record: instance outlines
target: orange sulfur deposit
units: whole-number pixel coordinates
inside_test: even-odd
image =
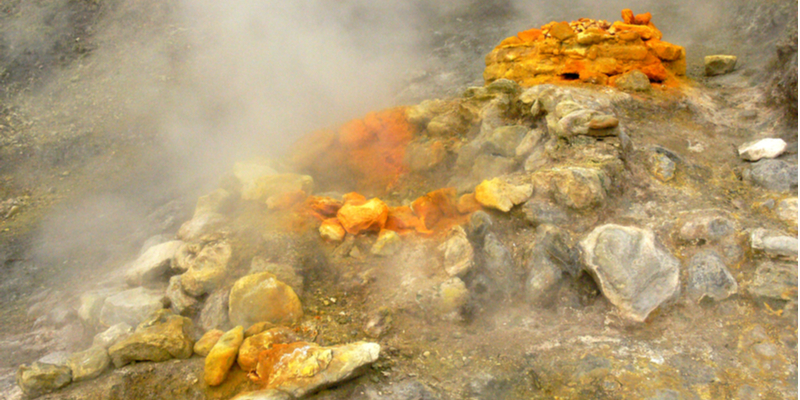
[[[676,77],[684,75],[686,68],[685,51],[683,47],[661,41],[662,33],[652,24],[650,13],[635,15],[627,9],[622,11],[622,21],[612,22],[584,18],[571,22],[551,22],[538,29],[531,29],[505,39],[487,56],[484,77],[487,84],[502,78],[513,80],[524,86],[570,81],[606,85],[613,85],[618,76],[633,70],[642,71],[652,82],[672,86],[678,85]]]

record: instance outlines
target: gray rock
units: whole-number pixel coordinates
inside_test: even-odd
[[[70,355],[70,353],[63,351],[57,351],[55,352],[51,352],[40,358],[36,361],[42,364],[46,364],[60,366],[66,366]]]
[[[558,206],[547,201],[537,200],[529,200],[523,207],[526,220],[535,226],[543,224],[558,225],[563,225],[569,223],[569,216],[563,209]]]
[[[605,203],[610,182],[606,174],[601,170],[592,168],[569,167],[565,168],[556,168],[534,174],[533,179],[535,188],[547,188],[558,203],[577,210],[600,206]]]
[[[651,90],[651,87],[649,79],[644,73],[638,70],[633,70],[619,76],[615,82],[615,86],[621,90],[630,91],[647,91]]]
[[[710,209],[694,211],[681,216],[679,225],[678,238],[685,242],[704,244],[705,243],[715,243],[723,240],[735,234],[738,228],[732,217],[727,211]]]
[[[121,292],[115,295],[108,297],[105,301],[100,316],[100,323],[106,326],[112,326],[123,322],[129,325],[134,326],[149,316],[154,312],[164,308],[163,300],[164,296],[161,292],[140,287]]]
[[[528,132],[530,128],[520,125],[513,125],[509,126],[503,126],[495,129],[488,135],[484,144],[484,152],[505,157],[512,157],[516,156],[516,151],[517,147]]]
[[[691,299],[695,301],[699,301],[706,297],[719,302],[738,292],[738,285],[735,279],[731,274],[720,255],[713,251],[704,251],[697,254],[690,259],[688,266],[688,281],[687,290]]]
[[[664,154],[659,152],[652,152],[650,158],[650,170],[653,175],[662,182],[666,182],[671,180],[675,177],[676,163],[671,158]]]
[[[186,294],[183,290],[180,276],[174,276],[169,279],[169,284],[166,290],[166,296],[170,301],[170,309],[176,314],[183,315],[190,312],[198,303],[198,300]]]
[[[528,156],[538,148],[544,147],[543,146],[548,137],[546,131],[543,129],[532,129],[526,133],[515,150],[515,156],[520,158]]]
[[[227,218],[223,215],[215,213],[208,213],[199,215],[186,222],[180,227],[177,235],[178,239],[188,242],[200,241],[213,236],[217,234],[225,228],[228,222]]]
[[[725,74],[732,72],[734,70],[737,60],[737,56],[725,55],[712,55],[704,57],[705,76],[713,76]]]
[[[510,252],[506,246],[498,240],[493,233],[488,233],[484,238],[483,256],[484,262],[483,269],[487,276],[491,281],[490,294],[492,297],[509,298],[513,295],[517,286],[517,280],[514,273],[514,266],[513,259]]]
[[[757,161],[763,158],[775,158],[782,154],[787,149],[787,144],[784,140],[777,138],[767,138],[744,143],[738,148],[738,152],[741,158],[748,161]]]
[[[482,239],[486,233],[490,230],[493,224],[491,216],[484,211],[480,210],[475,212],[470,216],[470,220],[468,226],[468,234],[470,237]]]
[[[131,265],[127,270],[125,276],[126,283],[132,286],[140,286],[161,280],[171,268],[172,261],[179,249],[184,243],[176,240],[159,244],[152,247],[146,251],[136,260]]]
[[[529,154],[523,163],[523,169],[527,172],[533,172],[541,168],[546,165],[549,160],[546,146],[538,146]]]
[[[446,112],[449,107],[445,101],[438,99],[434,99],[430,100],[425,100],[418,104],[408,107],[407,112],[407,118],[409,122],[420,127],[425,127],[433,118]]]
[[[196,297],[212,291],[225,279],[232,256],[232,247],[228,241],[223,240],[216,242],[208,243],[196,254],[187,258],[186,262],[189,266],[187,271],[181,275],[181,284],[185,292],[191,296]]]
[[[568,273],[573,276],[577,276],[579,268],[570,245],[570,238],[568,232],[551,225],[539,225],[536,230],[534,242],[529,251],[529,260],[527,264],[528,274],[525,287],[526,297],[531,303],[542,303],[552,298],[560,285],[564,274]]]
[[[119,368],[133,361],[151,361],[160,362],[174,358],[185,359],[193,354],[192,323],[188,318],[174,315],[165,310],[158,313],[138,326],[134,333],[111,346],[108,350],[109,355],[115,367]]]
[[[762,187],[768,190],[778,192],[784,192],[797,189],[798,181],[798,175],[797,166],[780,160],[768,159],[763,159],[754,163],[742,172],[743,179],[753,185]]]
[[[84,380],[94,379],[103,373],[110,365],[111,360],[105,347],[96,346],[86,350],[72,354],[69,359],[68,364],[72,372],[72,380],[76,382]]]
[[[619,309],[624,317],[639,322],[644,321],[651,312],[662,304],[677,297],[680,291],[679,272],[679,263],[677,259],[658,245],[652,231],[638,228],[608,224],[596,228],[580,242],[584,267],[593,277],[606,298]]]
[[[750,235],[751,249],[765,253],[771,257],[780,257],[797,258],[798,250],[798,240],[796,236],[790,236],[760,228],[752,231]]]
[[[473,265],[474,251],[472,246],[468,239],[465,231],[460,225],[452,229],[447,240],[439,246],[439,250],[443,253],[444,257],[443,266],[448,275],[452,277],[457,276],[463,276],[472,269]]]
[[[17,383],[24,393],[29,396],[34,397],[57,390],[69,384],[72,380],[71,371],[69,367],[34,362],[29,366],[25,364],[20,365],[16,375]]]
[[[81,294],[79,298],[80,304],[78,310],[78,315],[80,319],[89,325],[93,326],[99,323],[101,312],[105,302],[106,298],[115,293],[110,290],[98,290]]]
[[[759,265],[756,270],[751,282],[747,287],[747,291],[753,296],[757,298],[763,298],[775,300],[791,300],[793,297],[796,301],[798,280],[797,267],[797,263],[784,263],[764,262]]]
[[[447,154],[446,150],[441,141],[414,141],[407,146],[406,153],[404,157],[404,162],[412,172],[423,172],[431,170],[441,163],[445,158]]]
[[[275,263],[269,262],[262,257],[254,257],[249,270],[248,275],[260,272],[267,272],[271,273],[277,277],[277,279],[291,287],[299,297],[303,295],[304,279],[302,275],[298,274],[292,266],[284,263]]]
[[[216,329],[226,331],[231,328],[228,315],[229,294],[230,288],[222,288],[213,292],[208,296],[200,313],[199,320],[199,327],[205,331]]]
[[[124,322],[117,324],[110,327],[106,330],[95,335],[92,344],[93,347],[101,347],[106,349],[133,332],[133,328],[128,324]]]
[[[159,234],[150,237],[146,239],[141,248],[139,252],[139,256],[143,255],[144,253],[152,247],[172,240],[170,236],[163,234]]]

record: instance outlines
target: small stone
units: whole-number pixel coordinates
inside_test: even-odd
[[[101,347],[106,349],[133,332],[133,328],[127,323],[122,322],[108,328],[108,329],[94,336],[92,344],[93,347]]]
[[[228,306],[230,289],[222,288],[211,293],[207,298],[200,313],[199,322],[199,327],[205,331],[216,329],[227,330],[230,326],[228,315]]]
[[[721,256],[713,251],[703,251],[692,257],[688,265],[688,270],[689,280],[687,289],[688,293],[692,300],[698,302],[706,297],[719,302],[738,292],[738,284],[726,266]]]
[[[445,270],[449,276],[462,276],[468,272],[473,266],[473,262],[474,252],[472,246],[466,236],[466,233],[460,225],[452,229],[447,240],[439,246],[439,250],[444,253],[444,266]]]
[[[155,282],[163,278],[166,273],[170,270],[172,261],[178,251],[184,242],[175,240],[163,243],[152,247],[139,257],[127,270],[125,276],[126,283],[132,286],[140,286]]]
[[[650,156],[650,170],[653,175],[662,182],[666,182],[672,180],[675,176],[676,163],[671,158],[666,155],[659,152],[653,152]]]
[[[192,323],[188,318],[174,315],[167,310],[163,310],[156,314],[149,320],[144,322],[137,327],[134,333],[111,346],[107,351],[117,369],[134,361],[149,361],[160,362],[174,358],[185,359],[193,354]]]
[[[796,228],[798,224],[798,197],[791,197],[793,198],[782,199],[778,204],[776,212],[777,216],[782,220],[786,222],[791,226]]]
[[[204,333],[202,337],[194,344],[193,348],[193,352],[198,355],[202,357],[206,357],[217,342],[225,333],[223,330],[214,329]]]
[[[340,242],[345,238],[346,232],[337,218],[330,218],[324,220],[320,226],[319,231],[322,238],[334,242]]]
[[[713,209],[707,210],[699,210],[691,212],[681,216],[679,225],[678,238],[683,241],[697,244],[716,243],[732,236],[737,232],[738,228],[731,215],[725,211]]]
[[[385,230],[381,230],[376,241],[370,249],[371,254],[379,256],[389,256],[396,253],[399,249],[402,243],[399,235],[394,231],[383,229]]]
[[[644,73],[638,70],[632,70],[617,77],[615,84],[618,89],[629,91],[637,91],[642,92],[651,90],[650,80]]]
[[[183,291],[181,283],[181,276],[174,276],[170,278],[166,293],[167,298],[169,298],[171,310],[176,314],[184,315],[194,308],[198,303],[197,299],[188,295]]]
[[[747,291],[754,297],[786,301],[797,298],[797,284],[798,280],[797,267],[796,263],[792,264],[782,263],[764,262],[757,267],[753,279],[747,287]]]
[[[745,181],[757,186],[759,186],[771,191],[780,192],[785,192],[797,189],[798,181],[798,171],[796,166],[780,160],[770,159],[762,159],[752,164],[742,172],[742,176]]]
[[[363,231],[380,231],[385,225],[389,212],[389,208],[384,202],[376,198],[374,198],[361,204],[345,203],[338,212],[337,216],[344,229],[349,233],[355,235]]]
[[[504,212],[508,212],[512,207],[525,201],[533,194],[533,186],[530,184],[519,185],[515,186],[507,183],[498,178],[490,180],[485,180],[475,188],[475,197],[477,201],[486,207],[497,209]]]
[[[218,386],[225,380],[231,367],[235,361],[241,344],[242,345],[244,328],[242,326],[238,326],[222,335],[206,357],[204,371],[204,380],[207,385],[212,386]]]
[[[757,161],[763,158],[775,158],[782,154],[787,149],[787,144],[784,140],[777,138],[769,138],[748,142],[742,145],[738,149],[739,155],[743,160],[752,161]]]
[[[440,285],[438,291],[438,296],[436,304],[437,308],[441,315],[446,317],[449,315],[457,315],[460,311],[467,303],[469,299],[469,292],[462,280],[457,277],[452,277]]]
[[[725,55],[712,55],[704,57],[705,75],[708,76],[713,76],[725,74],[732,72],[734,70],[737,60],[737,56]]]
[[[772,257],[782,257],[797,258],[798,252],[798,239],[794,236],[783,235],[779,233],[766,230],[767,229],[759,228],[752,231],[750,237],[751,245],[752,249],[763,252]]]
[[[580,243],[583,253],[584,267],[595,280],[606,298],[620,310],[623,316],[634,321],[643,322],[651,312],[663,303],[675,298],[680,292],[679,271],[679,263],[677,259],[657,245],[652,231],[639,228],[608,224],[596,228],[585,238]]]
[[[163,298],[165,298],[161,292],[140,287],[121,292],[106,299],[102,308],[100,319],[101,324],[108,326],[124,323],[133,326],[137,325],[154,312],[164,308]]]
[[[224,240],[213,243],[209,243],[203,246],[199,252],[187,259],[188,269],[185,273],[180,276],[182,289],[190,296],[197,297],[212,291],[223,281],[226,276],[229,265],[232,259],[232,247],[228,241]]]
[[[297,342],[300,338],[289,329],[284,327],[275,327],[245,338],[242,343],[239,349],[237,361],[240,368],[244,371],[251,371],[255,370],[258,363],[259,354],[273,345]]]
[[[278,324],[291,324],[297,322],[303,315],[301,304],[295,292],[287,285],[276,278],[273,274],[265,272],[245,276],[237,280],[230,292],[229,305],[229,316],[231,323],[236,325],[249,326],[257,322],[266,321]]]
[[[470,215],[470,220],[468,226],[468,233],[470,237],[477,238],[482,238],[490,230],[493,225],[492,219],[490,215],[483,211],[477,211]]]
[[[111,365],[111,360],[106,349],[100,346],[96,346],[84,351],[75,353],[69,357],[68,365],[72,372],[72,378],[73,382],[78,382],[84,380],[94,379],[103,373]]]
[[[19,368],[16,375],[17,383],[24,393],[29,396],[34,397],[57,390],[69,384],[72,379],[70,367],[64,366],[59,366],[35,362],[30,365],[22,364]]]

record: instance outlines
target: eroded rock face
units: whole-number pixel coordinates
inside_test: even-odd
[[[547,82],[560,82],[576,80],[585,83],[613,85],[620,75],[637,69],[650,82],[657,82],[672,85],[677,84],[676,77],[686,74],[685,48],[661,41],[662,34],[649,20],[649,13],[639,15],[632,19],[626,18],[631,10],[623,10],[623,20],[611,23],[600,20],[581,19],[570,23],[562,22],[552,22],[537,29],[531,29],[504,40],[487,56],[484,77],[487,83],[504,78],[514,80],[524,86],[530,86]]]
[[[115,367],[119,368],[133,361],[151,361],[160,362],[174,358],[185,359],[192,355],[194,342],[191,335],[192,323],[188,318],[174,315],[165,311],[157,313],[151,320],[146,321],[139,325],[134,333],[110,347],[108,352]]]
[[[679,262],[675,257],[657,246],[653,232],[639,228],[608,224],[596,228],[579,243],[583,253],[584,267],[594,278],[606,298],[619,309],[623,316],[634,321],[644,321],[651,312],[664,302],[674,299],[680,291],[679,272]]]
[[[265,321],[277,324],[291,324],[297,322],[303,315],[301,304],[295,292],[287,285],[276,278],[272,273],[262,272],[240,278],[231,289],[229,303],[229,317],[232,324],[246,326],[250,326],[258,322]]]

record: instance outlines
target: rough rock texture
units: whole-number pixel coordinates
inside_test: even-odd
[[[763,158],[775,158],[782,154],[786,149],[788,145],[783,139],[775,138],[769,138],[748,142],[739,146],[738,151],[741,158],[748,161],[757,161]]]
[[[628,91],[635,91],[639,92],[651,90],[650,80],[645,74],[638,70],[634,70],[620,75],[616,80],[615,85],[620,89]]]
[[[32,397],[38,396],[61,388],[69,384],[72,380],[70,367],[60,366],[35,362],[29,366],[24,364],[19,367],[16,377],[17,383],[24,393]]]
[[[108,329],[94,336],[92,346],[98,346],[106,349],[117,342],[117,341],[133,332],[133,328],[127,323],[122,322],[108,328]]]
[[[798,238],[795,236],[790,236],[776,232],[771,231],[761,228],[759,228],[752,231],[750,235],[750,240],[752,249],[763,252],[772,257],[789,257],[796,258],[798,254]]]
[[[272,273],[263,272],[242,277],[236,282],[231,290],[229,300],[229,316],[231,323],[236,325],[249,326],[261,321],[265,321],[277,324],[291,324],[297,322],[303,315],[301,304],[295,292],[287,285],[277,279]]]
[[[360,204],[347,203],[338,211],[337,218],[347,232],[353,234],[357,234],[363,231],[378,231],[384,227],[389,214],[389,209],[387,205],[377,198],[375,198]]]
[[[198,300],[186,294],[183,289],[181,276],[174,276],[170,278],[166,292],[166,296],[170,301],[170,308],[174,313],[183,315],[189,312],[198,304]]]
[[[780,192],[785,192],[797,189],[798,181],[798,171],[796,165],[791,165],[785,161],[770,159],[763,159],[754,163],[743,171],[742,175],[744,180],[756,186],[759,186],[771,191]]]
[[[150,290],[139,287],[121,292],[113,296],[106,298],[100,316],[100,322],[107,327],[121,323],[125,323],[134,327],[154,312],[164,308],[164,304],[162,300],[164,297],[163,293],[154,290]]]
[[[505,299],[511,297],[519,284],[514,274],[514,262],[511,254],[508,248],[501,242],[497,238],[494,233],[488,233],[484,239],[483,255],[484,261],[483,269],[492,284],[488,291],[494,296]]]
[[[548,188],[554,199],[557,203],[577,210],[604,205],[610,183],[608,177],[602,170],[577,167],[568,167],[566,168],[559,168],[535,173],[533,178],[536,188]]]
[[[223,240],[218,242],[206,244],[197,253],[191,254],[187,257],[185,262],[189,269],[181,276],[181,285],[184,291],[191,296],[195,297],[200,296],[211,291],[217,287],[225,277],[231,262],[233,254],[231,244],[227,241]]]
[[[462,276],[468,272],[473,266],[474,251],[472,246],[468,239],[465,230],[459,226],[452,229],[447,240],[439,246],[439,250],[443,252],[444,260],[444,266],[445,270],[449,276]]]
[[[206,213],[194,217],[190,220],[185,222],[180,228],[177,235],[178,238],[186,242],[193,242],[202,240],[215,235],[226,227],[228,223],[228,219],[223,215],[215,213]]]
[[[297,342],[300,338],[289,329],[284,327],[272,328],[245,338],[240,347],[237,360],[238,364],[243,371],[251,371],[255,370],[258,363],[259,354],[274,344],[284,344]]]
[[[747,291],[754,297],[786,301],[797,298],[798,279],[797,264],[787,263],[763,262],[757,268],[752,280],[747,287]]]
[[[380,231],[377,239],[370,250],[371,254],[379,256],[389,256],[397,252],[402,244],[400,236],[394,231],[384,229]]]
[[[202,337],[194,344],[193,349],[194,353],[202,357],[206,357],[217,342],[226,332],[216,329],[208,331],[204,333]]]
[[[200,313],[199,322],[199,327],[205,331],[216,329],[228,330],[230,325],[228,311],[230,288],[221,288],[213,292],[207,297]]]
[[[187,318],[174,315],[168,312],[160,312],[150,320],[146,321],[139,325],[133,334],[111,346],[108,351],[114,366],[119,368],[133,361],[151,361],[160,362],[175,358],[185,359],[190,357],[193,351],[192,328],[192,322]]]
[[[686,67],[685,52],[683,47],[661,41],[662,34],[651,22],[642,20],[618,21],[611,24],[605,21],[582,19],[571,23],[561,22],[552,22],[536,29],[519,32],[517,36],[504,39],[486,58],[485,81],[489,83],[504,78],[514,80],[525,86],[549,82],[560,82],[574,80],[595,84],[613,84],[619,75],[634,70],[640,71],[651,81],[675,85],[676,76],[684,75]],[[623,17],[629,10],[623,10]]]
[[[76,382],[84,380],[94,379],[104,372],[111,365],[111,359],[105,347],[95,346],[90,349],[72,354],[69,358],[68,365],[72,372],[72,380]]]
[[[253,379],[264,385],[266,389],[275,389],[286,392],[297,398],[301,397],[311,392],[350,378],[363,371],[360,368],[377,361],[381,348],[377,343],[359,342],[339,346],[321,347],[312,343],[299,342],[287,345],[274,345],[260,356],[257,368]]]
[[[529,250],[530,255],[527,266],[528,274],[525,285],[526,298],[533,303],[541,303],[552,298],[554,292],[559,286],[560,281],[565,273],[575,276],[579,273],[577,260],[571,246],[569,233],[564,230],[551,225],[539,225],[536,230],[534,243]]]
[[[175,240],[163,243],[153,246],[143,253],[126,271],[125,282],[132,286],[139,286],[163,279],[166,272],[170,270],[172,261],[183,242]]]
[[[212,348],[206,357],[204,371],[204,380],[207,385],[212,386],[219,386],[226,378],[230,369],[235,361],[241,344],[244,338],[243,336],[244,328],[241,326],[237,326],[221,336]]]
[[[323,221],[319,229],[320,235],[325,239],[334,242],[340,242],[345,238],[346,232],[337,218],[330,218]]]
[[[533,186],[529,184],[517,185],[513,185],[505,182],[499,178],[484,181],[475,188],[475,198],[483,206],[496,209],[505,212],[510,211],[513,206],[520,204],[530,198],[533,192]]]
[[[687,291],[689,296],[695,301],[699,301],[707,297],[716,301],[723,300],[738,292],[738,285],[735,279],[731,274],[720,255],[713,251],[704,251],[697,254],[690,259],[688,265],[688,280]]]
[[[723,240],[735,234],[738,228],[736,223],[730,213],[720,210],[715,210],[698,210],[685,214],[680,217],[678,226],[680,227],[677,233],[678,238],[683,241],[693,243],[715,243]]]
[[[296,271],[292,266],[284,263],[277,263],[269,262],[265,259],[261,257],[254,257],[251,263],[248,275],[260,272],[268,272],[273,274],[280,281],[291,287],[298,296],[302,296],[303,292],[304,280],[303,276]]]
[[[705,75],[708,76],[713,76],[725,74],[732,72],[734,70],[737,60],[737,56],[727,55],[711,55],[705,57],[704,61]]]
[[[608,224],[596,228],[579,243],[583,253],[584,267],[593,277],[607,299],[618,308],[625,317],[635,321],[644,321],[651,312],[663,303],[676,297],[680,291],[679,272],[679,262],[672,255],[658,247],[652,231],[631,227]]]

